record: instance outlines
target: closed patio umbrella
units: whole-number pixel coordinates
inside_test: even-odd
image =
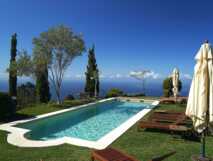
[[[186,111],[186,115],[190,117],[191,118],[193,122],[194,128],[198,133],[202,133],[202,139],[201,156],[195,159],[198,160],[208,161],[209,159],[205,157],[205,133],[210,126],[213,122],[213,59],[213,50],[211,45],[210,45],[207,40],[201,47],[197,54],[195,58],[197,62],[194,69],[194,74],[189,94],[187,106]]]
[[[179,91],[178,90],[179,76],[179,72],[177,68],[176,67],[173,71],[172,78],[173,88],[173,92],[175,99],[176,101],[177,99],[178,93]]]

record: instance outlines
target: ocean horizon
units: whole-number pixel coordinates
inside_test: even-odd
[[[151,81],[149,82],[147,81],[145,85],[145,91],[143,91],[143,89],[142,82],[138,81],[116,81],[102,80],[104,81],[100,81],[100,96],[103,97],[106,95],[107,91],[111,89],[112,88],[117,88],[121,89],[124,93],[129,94],[134,94],[145,93],[147,97],[148,96],[158,96],[156,97],[163,96],[163,94],[162,81],[154,81],[156,82]],[[63,98],[69,94],[71,94],[76,97],[78,97],[81,92],[84,92],[85,81],[81,80],[67,80],[63,82],[61,90],[62,95],[62,99]],[[190,81],[182,81],[182,89],[180,93],[181,96],[188,96],[190,85]],[[0,80],[0,91],[7,92],[8,90],[8,81],[6,80]],[[56,98],[54,90],[52,86],[50,86],[51,94],[53,100]],[[23,82],[18,82],[18,86],[19,85],[27,82],[25,81],[21,81]]]

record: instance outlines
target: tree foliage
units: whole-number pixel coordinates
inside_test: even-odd
[[[37,102],[36,95],[35,85],[30,82],[26,82],[28,83],[23,84],[19,86],[18,85],[17,92],[17,98],[18,106],[19,108],[24,107],[27,105],[35,104]]]
[[[41,33],[39,37],[33,39],[33,43],[34,45],[32,58],[25,52],[20,53],[19,61],[10,68],[9,71],[17,69],[19,70],[18,75],[22,76],[23,75],[28,75],[26,76],[32,75],[36,77],[36,73],[42,73],[42,71],[45,75],[48,68],[49,78],[54,88],[57,98],[58,103],[61,103],[61,87],[65,72],[74,59],[78,56],[82,55],[82,53],[85,49],[84,41],[82,35],[76,34],[69,28],[65,26],[61,25],[49,29],[48,31]]]
[[[49,70],[49,77],[55,90],[57,98],[58,103],[61,103],[61,88],[62,82],[65,72],[69,66],[76,57],[81,55],[85,48],[84,42],[81,35],[78,35],[74,33],[71,29],[62,25],[55,27],[49,29],[48,31],[41,33],[39,37],[33,39],[33,43],[35,46],[33,54],[34,59],[34,63],[37,65],[37,71],[41,70],[43,71],[45,66],[47,66]]]
[[[68,94],[64,99],[65,100],[75,100],[75,98],[72,94]]]
[[[14,70],[11,70],[9,73],[9,95],[12,96],[16,96],[17,94],[17,79],[16,72],[18,71]],[[17,47],[17,37],[16,33],[12,35],[11,42],[11,50],[10,55],[11,53],[10,63],[10,67],[14,66],[14,64],[16,64]]]
[[[45,103],[49,102],[49,101],[51,97],[49,85],[48,76],[48,70],[46,66],[46,70],[44,67],[44,70],[36,73],[36,92],[37,100],[40,102]]]
[[[15,110],[16,108],[14,102],[11,98],[7,93],[4,93],[0,92],[0,120],[2,120],[7,119],[15,114]]]
[[[123,91],[117,88],[113,88],[111,89],[107,92],[106,97],[115,97],[122,96],[123,95]]]
[[[37,101],[44,103],[48,102],[50,99],[50,93],[48,77],[48,71],[47,66],[42,68],[39,65],[39,70],[37,70],[37,66],[35,63],[34,58],[29,55],[28,55],[27,51],[23,50],[18,53],[18,56],[16,62],[12,63],[9,69],[7,70],[15,75],[13,76],[32,76],[35,80],[36,78],[36,93]]]
[[[173,86],[172,77],[170,77],[166,78],[163,82],[163,93],[165,97],[168,97],[173,96]],[[179,80],[178,87],[178,91],[180,92],[182,88],[182,84],[181,80]]]
[[[97,93],[96,97],[98,95],[99,91],[99,72],[96,61],[95,54],[95,50],[94,45],[90,50],[89,48],[88,61],[87,70],[85,74],[86,76],[85,92],[89,94],[90,98],[91,97],[95,96],[95,92],[97,92],[96,95]]]

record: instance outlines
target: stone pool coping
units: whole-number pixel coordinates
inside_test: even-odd
[[[33,118],[22,120],[12,122],[0,125],[0,130],[8,131],[9,133],[7,137],[7,141],[11,144],[20,147],[44,147],[55,146],[67,143],[70,144],[89,148],[98,149],[100,150],[105,148],[109,145],[119,137],[138,121],[149,112],[159,104],[159,101],[153,100],[154,101],[148,100],[147,103],[151,103],[152,107],[150,108],[146,108],[142,110],[135,115],[130,118],[119,126],[108,133],[97,141],[90,141],[82,139],[69,137],[57,138],[59,139],[41,141],[31,140],[24,137],[25,134],[30,131],[30,130],[17,127],[13,127],[18,124],[27,122],[32,121],[50,116],[56,115],[61,113],[70,111],[82,108],[91,105],[116,99],[118,98],[108,98],[110,99],[105,99],[101,100],[91,103],[74,107],[45,114],[39,115]],[[126,99],[119,98],[117,99],[124,100]],[[146,99],[145,101],[144,99],[144,103],[146,103]]]

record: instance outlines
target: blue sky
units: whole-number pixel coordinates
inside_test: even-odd
[[[195,62],[194,57],[202,42],[206,39],[213,43],[213,9],[212,11],[213,1],[209,0],[120,0],[25,0],[0,0],[0,79],[8,79],[4,73],[8,65],[10,54],[10,42],[11,34],[15,32],[18,34],[18,50],[26,49],[30,54],[32,50],[32,38],[38,36],[41,32],[45,31],[50,27],[62,24],[69,26],[77,33],[83,33],[87,48],[94,43],[96,48],[96,57],[99,68],[104,78],[102,79],[126,79],[130,71],[147,69],[153,71],[153,75],[160,79],[169,75],[174,67],[179,67],[182,76],[192,75]],[[66,79],[78,79],[84,75],[87,63],[87,55],[85,52],[83,56],[76,58],[67,72]]]

